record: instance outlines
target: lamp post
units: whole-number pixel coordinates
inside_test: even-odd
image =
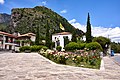
[[[108,52],[110,56],[111,54],[111,45],[108,46]],[[108,35],[108,39],[110,39],[109,36],[111,35]]]

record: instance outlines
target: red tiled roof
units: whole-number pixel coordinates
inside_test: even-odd
[[[35,36],[35,34],[33,33],[29,33],[18,36],[16,36],[12,34],[0,31],[0,34],[7,35],[7,36],[15,38],[20,37],[26,37],[24,36],[30,37],[31,35]]]
[[[33,33],[26,33],[29,35],[34,35],[35,37],[35,34]]]
[[[25,34],[17,36],[20,37],[27,37],[25,36],[30,37],[31,35],[35,36],[35,34],[33,33],[27,33]]]
[[[7,35],[7,36],[16,38],[18,36],[16,36],[12,34],[0,31],[0,34]]]
[[[52,35],[67,35],[72,33],[69,32],[63,32],[54,34]]]

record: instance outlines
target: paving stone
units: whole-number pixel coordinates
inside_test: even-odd
[[[108,80],[119,80],[120,78],[120,66],[115,63],[112,59],[113,58],[108,57],[108,56],[103,58],[105,70],[103,71],[96,69],[92,69],[77,67],[63,65],[57,64],[52,62],[40,55],[36,53],[8,53],[6,54],[0,54],[0,80]]]

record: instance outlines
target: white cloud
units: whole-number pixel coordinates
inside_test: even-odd
[[[68,22],[70,23],[75,23],[76,21],[76,19],[73,19]]]
[[[83,25],[77,22],[76,19],[73,19],[68,22],[71,23],[74,27],[79,29],[85,32],[86,32],[86,25]]]
[[[112,40],[110,41],[119,42],[120,42],[120,28],[119,27],[111,28],[107,28],[99,26],[99,27],[92,26],[92,35],[95,37],[101,36],[108,37]],[[74,19],[70,20],[69,23],[70,23],[75,27],[85,32],[86,32],[86,25],[83,25],[79,23]]]
[[[4,4],[5,1],[4,0],[0,0],[0,4]]]
[[[47,4],[47,1],[43,1],[42,4],[45,5]]]
[[[61,14],[66,13],[67,13],[67,10],[63,9],[65,10],[60,11],[60,13],[63,13]]]

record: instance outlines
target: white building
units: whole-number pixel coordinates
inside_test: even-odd
[[[14,43],[16,38],[17,37],[13,35],[5,32],[0,31],[0,49],[4,49],[11,50],[15,48],[15,45],[18,45]]]
[[[30,42],[29,41],[31,41],[35,42],[36,35],[33,33],[27,33],[25,34],[19,35],[21,34],[19,34],[16,39],[17,40],[21,41],[18,43],[20,47],[21,46],[30,46]],[[28,41],[29,42],[24,43],[26,42],[22,42],[24,41]]]
[[[62,47],[62,52],[64,49],[63,48],[65,47],[64,44],[64,37],[67,37],[69,40],[70,42],[72,38],[72,34],[68,32],[60,32],[62,33],[57,33],[52,35],[52,42],[55,42],[55,50],[57,46],[61,46]]]
[[[86,37],[85,34],[82,38],[83,41],[86,41]]]
[[[23,41],[27,40],[25,41],[29,40],[34,42],[35,40],[35,34],[33,33],[29,33],[21,35],[19,34],[20,35],[11,34],[4,32],[0,31],[0,50],[14,50],[16,45],[24,46],[28,45],[26,46],[30,46],[30,45],[29,41],[28,43],[18,43],[20,44],[16,43],[16,40]]]

